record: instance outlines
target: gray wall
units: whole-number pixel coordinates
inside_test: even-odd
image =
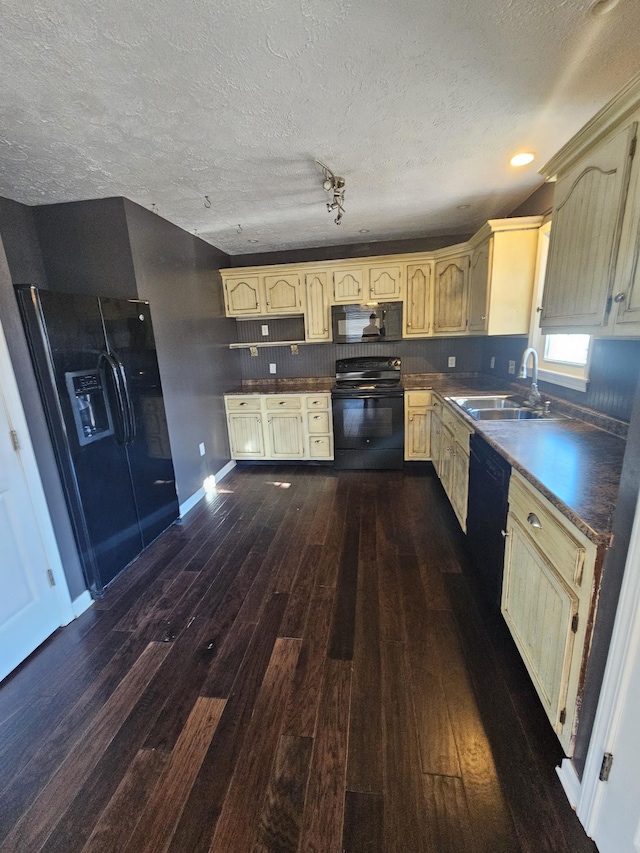
[[[225,317],[220,268],[229,265],[229,256],[149,211],[129,201],[125,201],[126,218],[139,297],[149,301],[153,319],[179,497],[183,503],[200,488],[205,477],[220,470],[230,459],[223,394],[240,383],[240,365],[236,353],[227,347],[230,342],[237,340],[235,321]],[[206,454],[201,458],[198,448],[199,442],[205,442]]]
[[[35,229],[32,209],[12,201],[0,198],[0,318],[9,350],[43,486],[71,596],[75,598],[85,590],[86,586],[79,559],[45,419],[12,284],[31,283],[43,287],[47,285]]]

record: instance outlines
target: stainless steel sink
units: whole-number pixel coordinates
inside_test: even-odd
[[[451,400],[465,410],[496,409],[513,409],[523,407],[524,400],[512,395],[496,395],[494,396],[450,397]]]

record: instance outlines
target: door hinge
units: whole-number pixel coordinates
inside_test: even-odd
[[[54,576],[52,571],[49,567],[49,569],[47,569],[47,575],[50,586],[55,586],[56,584]]]
[[[599,781],[605,782],[609,780],[610,773],[613,760],[613,755],[610,753],[604,753],[600,770],[599,777]]]
[[[559,723],[563,725],[565,724],[566,720],[566,708],[567,707],[563,708],[559,715]]]
[[[579,616],[576,612],[573,617],[572,619],[571,626],[571,630],[573,633],[577,633],[579,621]]]
[[[10,435],[14,451],[20,451],[20,444],[17,432],[14,430],[10,430]]]

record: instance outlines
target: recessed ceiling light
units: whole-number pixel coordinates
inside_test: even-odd
[[[618,4],[620,0],[596,0],[596,2],[590,7],[589,12],[596,16],[602,16],[607,14],[613,10]]]
[[[359,232],[360,233],[362,234],[369,233],[369,229],[360,229]]]
[[[457,209],[462,210],[468,209],[470,206],[470,204],[459,204],[458,206],[457,204]]]
[[[517,167],[527,165],[532,162],[535,158],[535,154],[528,152],[524,152],[519,154],[515,155],[511,158],[510,163],[512,166]]]

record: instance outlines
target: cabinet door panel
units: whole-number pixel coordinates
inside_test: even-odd
[[[247,314],[259,314],[261,311],[260,289],[258,276],[230,278],[225,280],[224,287],[227,311],[227,315],[232,316]]]
[[[427,336],[430,331],[430,314],[432,295],[433,271],[433,263],[407,264],[406,278],[407,282],[407,290],[404,317],[404,333],[405,337],[418,336]]]
[[[543,329],[567,327],[595,327],[605,325],[607,318],[607,301],[612,286],[629,174],[631,142],[636,130],[635,122],[596,148],[556,183],[548,265],[546,273],[541,324]]]
[[[327,272],[316,272],[305,275],[306,299],[305,326],[305,340],[324,341],[330,341],[332,337],[329,310],[328,277]]]
[[[419,409],[409,409],[407,412],[407,421],[405,435],[405,459],[410,460],[429,460],[431,457],[431,412]]]
[[[464,332],[467,327],[468,272],[469,264],[469,256],[465,255],[460,257],[443,260],[436,263],[435,272],[435,304],[434,333],[455,332]]]
[[[257,459],[265,457],[262,419],[259,414],[241,413],[228,413],[228,419],[231,454],[234,459]]]
[[[456,442],[454,449],[452,461],[452,486],[451,503],[461,526],[464,532],[466,532],[466,527],[468,496],[469,462],[469,457],[464,451],[462,447]]]
[[[489,269],[490,241],[486,241],[473,252],[471,259],[469,281],[469,332],[482,332],[487,330]]]
[[[399,265],[393,266],[371,267],[369,271],[369,292],[371,297],[375,299],[388,300],[399,299],[401,294],[401,269]]]
[[[614,310],[617,310],[616,323],[619,327],[617,331],[628,334],[638,334],[640,329],[640,155],[636,155],[633,164],[619,253],[619,261],[616,271],[616,278],[613,290],[614,302]],[[637,324],[635,329],[630,328],[630,324]]]
[[[578,599],[555,572],[552,566],[538,550],[511,512],[508,518],[508,532],[502,600],[502,612],[554,729],[560,734],[563,726],[560,717],[565,704],[574,638],[572,620],[578,609]]]
[[[300,313],[302,309],[300,294],[300,280],[297,274],[284,274],[280,275],[265,276],[264,280],[266,300],[266,313],[270,314],[287,313]]]
[[[292,413],[269,414],[268,421],[268,430],[270,449],[269,458],[300,458],[304,456],[304,447],[301,415]]]
[[[334,302],[339,303],[357,303],[361,301],[363,296],[363,273],[362,269],[354,269],[350,268],[346,269],[335,268],[333,271],[333,294]]]

